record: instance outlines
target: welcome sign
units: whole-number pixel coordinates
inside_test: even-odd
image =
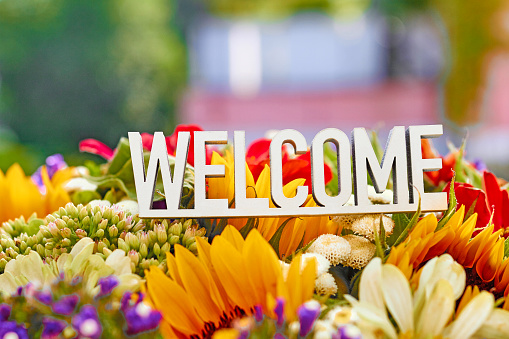
[[[316,201],[317,207],[302,207],[308,196],[308,188],[303,185],[297,188],[295,196],[289,197],[283,193],[282,158],[282,145],[288,143],[293,146],[296,154],[306,153],[309,145],[301,132],[291,129],[282,130],[275,135],[270,144],[270,176],[271,198],[276,208],[269,208],[269,198],[246,198],[245,131],[235,131],[233,136],[235,203],[230,207],[227,199],[206,199],[206,178],[219,178],[225,176],[225,167],[221,165],[206,165],[206,144],[227,144],[228,136],[227,131],[194,131],[194,150],[195,200],[193,209],[179,209],[191,136],[189,132],[179,132],[173,172],[170,167],[164,134],[160,132],[155,132],[148,166],[144,163],[142,140],[139,132],[129,132],[129,138],[135,183],[139,207],[139,216],[143,218],[220,218],[253,217],[309,216],[330,215],[380,213],[415,212],[420,195],[422,212],[442,211],[447,209],[447,196],[446,192],[424,193],[423,171],[437,171],[443,166],[440,158],[422,159],[421,138],[437,138],[443,134],[443,125],[421,125],[408,127],[396,126],[390,132],[381,164],[378,160],[365,128],[354,128],[350,139],[341,129],[327,128],[316,134],[311,143],[312,198]],[[328,142],[333,143],[337,153],[338,195],[329,196],[325,189],[323,145]],[[383,193],[392,173],[394,189],[393,204],[372,205],[368,198],[368,174],[377,193]],[[152,205],[159,168],[166,200],[166,209],[153,209]],[[354,206],[344,205],[354,193],[355,202]]]

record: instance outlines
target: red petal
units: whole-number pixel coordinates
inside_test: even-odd
[[[86,140],[82,140],[79,144],[79,149],[81,152],[85,152],[94,154],[99,155],[106,159],[106,160],[110,160],[113,158],[114,154],[114,150],[109,147],[103,143],[95,139],[84,139]]]
[[[203,131],[203,129],[197,125],[178,125],[172,135],[166,138],[167,149],[169,154],[174,155],[176,150],[177,143],[178,133],[185,131],[190,132],[191,136],[190,137],[190,142],[188,156],[187,161],[190,165],[194,166],[194,131]]]
[[[502,193],[497,181],[496,176],[490,172],[484,170],[483,175],[483,183],[487,198],[488,205],[490,209],[494,209],[493,222],[495,226],[495,231],[501,228],[503,223],[502,216],[503,211],[502,200]]]
[[[141,135],[143,147],[146,150],[151,151],[154,135],[147,133],[141,133]]]

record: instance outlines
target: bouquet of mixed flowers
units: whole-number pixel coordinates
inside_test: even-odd
[[[485,169],[481,163],[471,163],[463,158],[463,146],[444,157],[441,171],[425,173],[426,191],[447,191],[450,206],[444,213],[402,213],[281,218],[271,217],[224,219],[139,219],[129,142],[123,137],[115,150],[92,138],[81,142],[80,150],[102,156],[107,161],[99,164],[89,162],[77,167],[68,167],[61,155],[53,155],[29,178],[16,163],[0,178],[0,338],[246,338],[508,338],[509,334],[509,245],[509,197],[506,182]],[[269,139],[258,139],[246,151],[247,197],[270,197]],[[207,198],[234,201],[233,159],[230,145],[207,147],[207,163],[225,165],[225,178],[207,178]],[[310,153],[295,156],[282,149],[284,194],[291,197],[299,186],[311,186]],[[324,171],[328,195],[338,194],[336,152],[326,144]],[[193,144],[191,140],[180,208],[192,207],[194,191]],[[178,126],[173,135],[166,138],[169,162],[173,165],[178,131],[200,132],[199,126]],[[392,204],[390,181],[388,189],[381,194],[370,188],[369,199],[372,204]],[[153,208],[165,205],[162,183],[157,181]],[[153,135],[143,133],[142,137],[144,156],[150,157]],[[423,157],[441,157],[425,139],[422,144]],[[384,152],[374,133],[371,142],[378,153]],[[316,206],[309,196],[305,206]]]

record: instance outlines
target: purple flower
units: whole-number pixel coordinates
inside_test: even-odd
[[[69,315],[73,313],[79,301],[79,296],[75,294],[71,294],[71,295],[64,296],[57,301],[52,305],[52,309],[54,313],[65,315]]]
[[[35,293],[35,298],[42,303],[46,305],[50,305],[52,302],[52,296],[51,292],[47,292],[39,291]]]
[[[55,154],[46,158],[46,168],[49,179],[51,179],[57,171],[63,168],[68,167],[64,160],[63,156],[60,154]],[[42,166],[37,169],[37,170],[31,177],[33,182],[37,185],[42,194],[46,192],[46,190],[42,176]]]
[[[280,326],[283,324],[284,320],[284,310],[285,300],[282,298],[277,298],[276,301],[276,305],[274,309],[275,314],[276,312],[277,318],[277,325]]]
[[[11,307],[9,305],[5,304],[0,304],[0,322],[3,322],[8,320],[10,316],[11,311]]]
[[[297,312],[298,314],[300,325],[300,336],[305,337],[309,333],[312,328],[315,321],[318,317],[320,313],[321,308],[320,303],[314,300],[312,300],[305,303],[299,307]]]
[[[126,307],[127,308],[123,310],[127,324],[127,328],[126,332],[128,335],[132,335],[151,330],[157,328],[162,317],[161,313],[153,309],[142,301],[138,301],[135,305]]]
[[[261,305],[255,305],[254,308],[254,313],[256,321],[259,322],[263,320],[263,311]]]
[[[97,297],[101,297],[107,295],[109,295],[116,286],[118,286],[119,282],[118,278],[114,275],[110,275],[110,276],[105,277],[98,280],[98,284],[100,287],[100,291]]]
[[[99,321],[97,312],[95,308],[91,305],[85,305],[81,307],[80,312],[73,317],[72,322],[74,329],[78,332],[79,336],[84,337],[95,339],[100,338],[102,331],[102,327]]]
[[[121,299],[121,310],[125,312],[127,309],[129,307],[132,294],[132,293],[128,291],[126,292],[125,292]]]
[[[5,322],[0,322],[0,338],[12,338],[25,339],[29,339],[28,333],[26,329],[23,325],[18,325],[16,322],[12,321],[3,321]]]
[[[347,324],[338,328],[338,331],[332,335],[332,339],[361,339],[362,337],[360,330],[356,327],[352,325]]]
[[[285,339],[287,338],[283,335],[279,333],[277,333],[274,335],[274,339]]]
[[[41,339],[54,339],[58,337],[67,326],[67,322],[51,318],[44,318],[43,321],[43,330],[41,335]]]

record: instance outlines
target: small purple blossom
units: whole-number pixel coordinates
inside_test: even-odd
[[[361,339],[362,337],[360,330],[356,327],[352,325],[347,324],[338,328],[338,331],[332,335],[332,339]]]
[[[130,302],[132,294],[132,293],[128,291],[122,296],[121,301],[121,310],[125,312],[130,305]]]
[[[53,301],[51,292],[50,292],[39,291],[35,293],[35,298],[42,303],[46,305],[50,305],[52,302]]]
[[[63,168],[68,167],[64,160],[63,156],[60,154],[55,154],[46,158],[46,168],[49,179],[51,179],[57,171]],[[44,194],[46,190],[42,176],[42,166],[37,169],[37,171],[31,176],[32,180],[38,187],[40,191]]]
[[[63,330],[67,327],[67,323],[64,321],[59,320],[51,318],[44,318],[43,321],[43,330],[41,335],[41,339],[55,339],[59,337]]]
[[[74,329],[78,332],[79,336],[96,339],[100,338],[102,331],[102,327],[99,321],[97,311],[92,305],[85,305],[81,307],[80,312],[73,317],[72,322]]]
[[[5,322],[0,322],[0,338],[7,338],[12,337],[20,339],[29,339],[28,333],[26,329],[23,325],[18,325],[16,322],[12,321],[3,321]]]
[[[276,333],[274,336],[274,339],[287,339],[285,336],[280,333]]]
[[[261,305],[255,305],[254,308],[254,312],[255,318],[257,322],[261,322],[263,319],[263,311]]]
[[[8,320],[10,316],[11,312],[11,307],[7,304],[0,304],[0,322],[3,322]]]
[[[75,294],[71,294],[71,295],[64,296],[57,301],[52,305],[52,309],[54,313],[65,315],[69,315],[73,313],[79,301],[79,296]]]
[[[297,312],[300,324],[300,336],[305,337],[309,333],[312,328],[315,321],[318,317],[320,313],[321,308],[320,303],[314,300],[312,300],[305,303],[299,307]]]
[[[112,275],[99,279],[98,284],[100,287],[100,291],[97,297],[101,297],[107,295],[109,295],[115,287],[119,285],[119,281],[117,277],[113,275]]]
[[[126,308],[124,312],[125,317],[127,324],[127,328],[126,332],[128,335],[132,335],[151,330],[157,328],[162,317],[161,313],[158,311],[153,309],[141,300],[134,305]]]
[[[280,326],[284,323],[284,312],[285,300],[282,298],[277,298],[276,301],[276,305],[274,309],[275,314],[276,312],[277,318],[277,325]]]

